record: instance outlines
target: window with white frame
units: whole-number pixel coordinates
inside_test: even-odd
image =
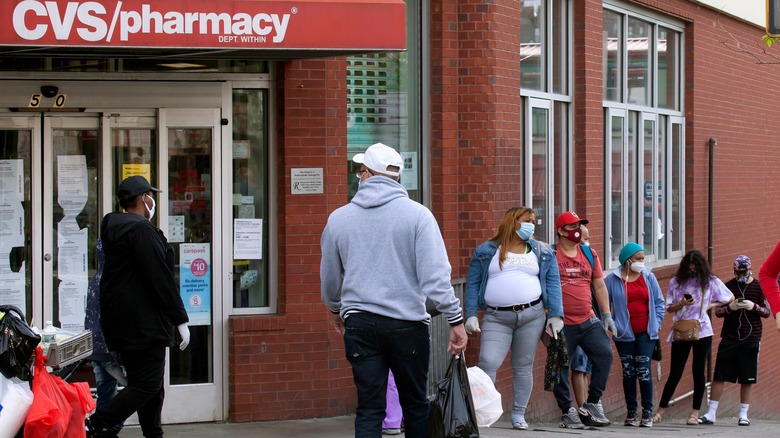
[[[554,239],[554,215],[569,208],[571,203],[571,104],[571,56],[570,51],[571,29],[571,3],[566,0],[521,0],[520,44],[521,94],[523,98],[523,127],[524,159],[523,202],[534,209],[537,220],[535,238],[550,242]]]
[[[684,246],[684,161],[683,71],[683,26],[674,20],[644,12],[627,9],[619,5],[605,4],[603,18],[603,79],[605,119],[605,204],[607,209],[605,220],[605,267],[617,267],[619,250],[628,242],[636,242],[643,246],[647,261],[661,263],[682,257]]]

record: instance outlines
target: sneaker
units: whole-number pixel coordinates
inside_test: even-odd
[[[588,426],[597,426],[601,427],[610,425],[612,423],[606,417],[603,412],[603,408],[600,403],[589,403],[585,402],[579,409],[578,412],[582,423]]]
[[[584,425],[581,421],[578,414],[577,410],[572,407],[570,407],[567,413],[563,414],[559,423],[559,427],[563,428],[580,429],[584,429]]]
[[[640,422],[637,411],[633,410],[627,412],[627,416],[624,422],[624,426],[627,426],[636,427],[640,425]]]
[[[512,421],[512,425],[513,429],[522,430],[528,430],[529,427],[527,422],[523,419],[519,419],[521,420],[514,420]]]
[[[400,435],[401,433],[401,429],[399,428],[386,428],[382,429],[382,434],[385,435]]]
[[[653,427],[653,415],[652,410],[647,410],[643,409],[640,423],[640,427]]]

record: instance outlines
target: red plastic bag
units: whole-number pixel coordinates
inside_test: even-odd
[[[34,399],[25,423],[24,432],[24,438],[86,438],[84,420],[85,414],[92,411],[96,405],[92,399],[88,384],[84,382],[69,384],[59,377],[50,375],[46,370],[44,363],[46,359],[39,346],[36,351],[32,389]]]

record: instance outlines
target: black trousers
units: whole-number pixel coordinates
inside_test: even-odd
[[[127,373],[128,385],[123,389],[103,407],[97,409],[90,419],[94,427],[98,429],[109,428],[113,425],[123,422],[136,411],[144,437],[162,437],[161,414],[164,397],[164,375],[166,346],[154,346],[146,349],[120,351],[121,359]]]
[[[660,408],[666,408],[675,391],[678,384],[681,378],[691,350],[693,351],[693,360],[691,368],[694,386],[693,385],[694,392],[692,400],[692,409],[696,410],[700,409],[706,386],[705,366],[707,358],[711,349],[712,341],[712,336],[708,336],[692,342],[681,342],[683,341],[672,342],[670,371],[659,404]]]

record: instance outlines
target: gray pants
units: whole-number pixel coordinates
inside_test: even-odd
[[[532,371],[538,343],[546,322],[545,311],[542,302],[517,313],[509,310],[499,311],[488,308],[484,314],[482,326],[480,354],[478,366],[495,382],[497,369],[501,366],[511,346],[511,364],[513,372],[513,386],[514,398],[512,408],[512,421],[523,419],[533,386],[533,378]]]

